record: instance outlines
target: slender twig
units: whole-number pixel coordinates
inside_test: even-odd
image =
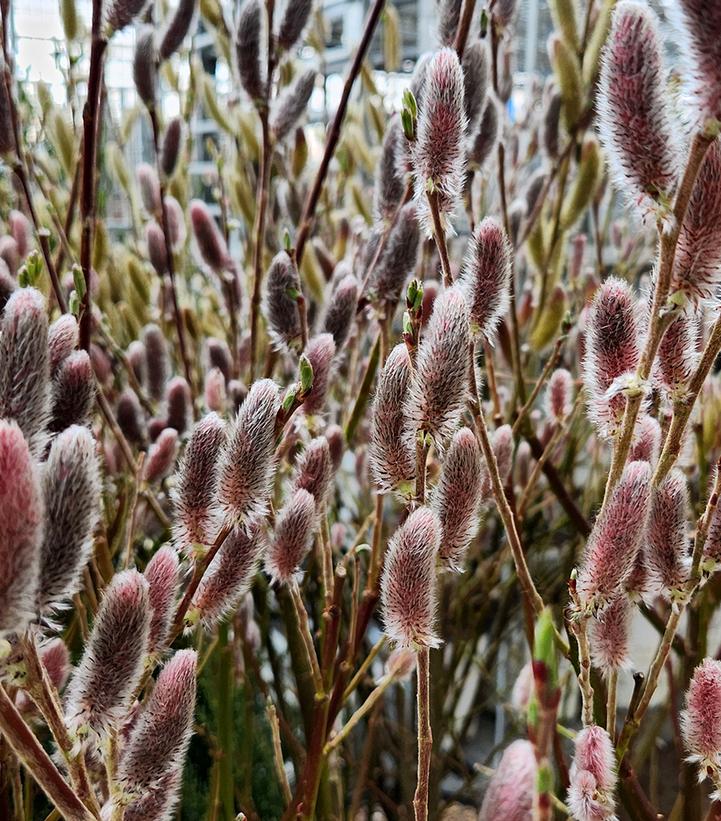
[[[607,731],[612,741],[615,741],[616,727],[617,699],[617,692],[618,670],[614,667],[609,673],[607,685],[607,704],[606,709]]]
[[[417,652],[417,704],[418,726],[418,762],[417,785],[413,801],[414,811],[416,821],[426,821],[428,817],[428,803],[430,772],[433,742],[431,725],[430,706],[430,676],[429,647],[420,647]]]
[[[341,135],[341,131],[352,89],[368,50],[380,16],[385,4],[385,0],[374,0],[365,22],[364,29],[351,65],[345,80],[338,107],[331,125],[328,131],[322,159],[304,205],[296,241],[296,257],[299,267],[302,261],[305,247],[311,231],[315,213],[334,152]]]
[[[449,288],[452,284],[453,280],[446,242],[445,230],[443,226],[439,207],[437,190],[427,191],[427,197],[432,218],[434,239],[440,258],[444,285]]]
[[[81,301],[80,316],[80,346],[89,351],[92,326],[91,288],[92,253],[95,229],[96,187],[96,167],[97,147],[100,124],[100,105],[104,56],[108,43],[102,36],[102,0],[92,0],[91,46],[90,62],[86,100],[83,111],[83,135],[82,176],[80,197],[81,237],[80,262],[85,282],[85,290]]]

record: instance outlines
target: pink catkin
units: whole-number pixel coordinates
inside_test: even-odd
[[[323,321],[323,330],[332,335],[337,351],[341,350],[347,339],[352,329],[357,307],[359,291],[359,283],[353,275],[349,274],[337,283],[329,299],[328,306]]]
[[[614,796],[617,780],[615,757],[612,741],[605,730],[595,725],[590,725],[578,733],[575,742],[575,753],[570,772],[570,784],[568,792],[568,805],[574,818],[578,821],[602,821],[615,819],[615,801]]]
[[[633,570],[644,533],[649,512],[651,492],[651,469],[647,462],[632,462],[626,466],[608,504],[598,518],[588,539],[585,554],[577,576],[577,590],[584,609],[595,610],[604,607],[619,595]]]
[[[304,352],[310,362],[313,369],[313,385],[303,404],[306,413],[311,414],[318,413],[323,410],[330,385],[334,357],[337,350],[331,333],[322,333],[310,340]]]
[[[261,558],[267,549],[267,543],[264,533],[258,526],[254,526],[248,533],[241,529],[235,529],[228,536],[211,563],[193,599],[188,616],[189,623],[199,620],[205,629],[210,631],[224,618],[235,610],[249,589]]]
[[[437,516],[429,508],[421,507],[414,511],[398,529],[389,543],[381,581],[381,594],[382,616],[386,635],[401,648],[422,645],[435,647],[440,644],[435,632],[436,590],[436,560],[440,544],[440,523]]]
[[[610,276],[600,288],[594,299],[587,319],[584,379],[587,396],[589,417],[603,435],[612,435],[616,431],[627,402],[619,384],[623,377],[635,372],[639,356],[639,346],[635,298],[626,282]]]
[[[32,460],[28,445],[16,423],[0,420],[0,567],[4,568],[0,580],[0,637],[10,632],[20,632],[25,628],[34,610],[39,574],[40,549],[44,523],[44,507],[35,465]]]
[[[159,652],[165,649],[169,635],[179,583],[179,563],[177,553],[171,548],[166,546],[157,551],[148,564],[144,572],[149,588],[149,600],[151,615],[148,652],[153,653]]]
[[[50,374],[54,373],[56,369],[65,358],[77,347],[79,339],[79,328],[76,318],[71,314],[63,314],[51,324],[48,331],[48,344],[50,357],[49,364]]]
[[[618,187],[645,210],[667,201],[676,181],[678,161],[667,109],[666,79],[656,17],[645,4],[625,0],[616,6],[601,69],[599,89],[599,129],[602,142]]]
[[[681,470],[675,467],[667,476],[663,482],[653,493],[646,540],[643,551],[647,571],[651,588],[660,595],[672,599],[682,593],[690,572],[690,560],[687,527],[687,516],[689,505],[689,497],[686,479]]]
[[[406,422],[404,403],[412,372],[410,356],[406,344],[400,343],[390,352],[379,377],[373,406],[370,439],[368,455],[372,476],[378,488],[383,492],[391,492],[402,486],[408,486],[415,476],[414,451],[405,430]]]
[[[699,764],[699,776],[703,779],[705,767],[710,767],[718,772],[721,767],[721,662],[707,657],[695,670],[686,694],[686,710],[682,713],[681,720],[682,733],[690,761]]]
[[[188,552],[194,544],[209,546],[217,535],[220,516],[216,500],[218,477],[218,458],[226,438],[226,427],[223,419],[215,413],[210,413],[198,422],[193,430],[179,467],[172,496],[175,508],[175,515],[173,529],[174,540],[177,548]]]
[[[318,520],[315,501],[312,495],[304,489],[296,489],[278,515],[272,541],[266,556],[265,568],[274,582],[283,583],[289,582],[310,550],[314,531]]]
[[[549,416],[556,423],[562,422],[570,415],[573,404],[573,379],[571,373],[563,368],[558,368],[550,376],[546,392],[546,409]]]
[[[621,594],[589,623],[589,640],[593,665],[605,674],[615,670],[626,669],[629,665],[629,638],[630,622],[633,609],[629,598],[625,595]]]
[[[509,287],[512,259],[511,248],[504,230],[498,221],[493,218],[487,217],[480,223],[469,245],[461,280],[461,284],[468,305],[470,322],[472,332],[492,341],[495,337],[498,324],[507,311],[509,304]]]
[[[316,503],[317,508],[321,507],[328,495],[332,483],[334,470],[328,440],[324,437],[318,437],[311,441],[298,460],[295,477],[293,483],[293,490],[304,489],[312,495]]]
[[[219,368],[211,368],[206,374],[204,382],[204,402],[209,411],[220,413],[224,412],[227,400],[226,386],[226,382],[222,372]]]
[[[687,393],[688,382],[699,358],[698,350],[699,324],[695,316],[685,313],[675,318],[663,335],[659,348],[656,360],[655,376],[664,394],[670,402],[683,400]]]
[[[455,50],[446,47],[437,52],[430,61],[425,72],[422,97],[419,103],[417,138],[413,146],[413,162],[415,174],[415,196],[420,220],[429,234],[432,230],[432,222],[426,192],[431,188],[437,195],[439,211],[446,231],[450,228],[450,220],[460,199],[465,164],[464,141],[467,122],[464,107],[464,84],[463,71]]]
[[[299,311],[296,297],[302,292],[298,272],[291,258],[285,251],[281,251],[273,259],[267,272],[263,308],[271,338],[278,349],[283,350],[301,335],[301,331]]]
[[[152,216],[159,213],[160,209],[160,187],[156,171],[149,163],[142,163],[137,166],[136,175],[144,207],[148,214]]]
[[[105,592],[93,626],[92,632],[79,665],[76,669],[69,685],[66,706],[66,721],[69,727],[78,737],[98,744],[126,717],[131,697],[139,684],[148,647],[151,616],[148,583],[136,570],[128,570],[115,575]]]
[[[86,351],[78,350],[72,352],[62,360],[53,375],[52,384],[52,417],[48,426],[50,431],[57,432],[64,430],[72,425],[85,425],[89,423],[95,399],[95,379],[90,358]]]
[[[190,388],[184,377],[176,376],[169,381],[166,386],[165,403],[166,420],[168,427],[174,428],[181,435],[192,426],[193,409]]]
[[[537,765],[533,744],[525,739],[518,739],[510,744],[504,751],[502,758],[490,781],[480,810],[479,821],[528,821],[532,816]]]
[[[462,569],[463,560],[469,545],[479,526],[479,508],[481,484],[481,453],[475,434],[468,428],[461,428],[455,435],[443,461],[440,479],[432,498],[432,506],[438,516],[441,526],[441,537],[440,558],[454,569]]]
[[[149,449],[147,459],[144,465],[144,478],[149,484],[160,480],[169,474],[174,466],[178,447],[178,432],[172,428],[165,428],[159,435],[156,441]]]
[[[642,415],[639,419],[636,424],[634,441],[632,443],[628,459],[630,461],[646,461],[653,464],[658,457],[660,448],[661,432],[660,425],[656,419],[648,415]]]
[[[464,297],[457,285],[445,291],[437,297],[432,315],[418,349],[415,373],[410,384],[405,410],[412,437],[419,429],[432,435],[437,445],[442,448],[449,440],[457,426],[466,401],[469,360],[469,348],[470,332],[467,309]]]
[[[30,245],[32,237],[32,228],[30,222],[23,212],[16,210],[11,210],[8,216],[8,227],[16,243],[19,256],[22,258],[26,258],[30,250]]]
[[[147,790],[157,789],[162,783],[164,777],[184,760],[192,733],[196,691],[197,656],[195,650],[185,649],[177,652],[164,667],[140,716],[133,727],[118,767],[117,780],[125,800],[143,796]]]
[[[513,450],[514,445],[512,429],[510,425],[503,425],[493,433],[492,444],[501,481],[505,483],[509,477],[512,466]],[[492,497],[493,491],[491,480],[485,461],[482,466],[481,479],[481,500],[486,501]]]
[[[717,216],[721,208],[721,139],[716,138],[707,151],[694,185],[684,220],[680,229],[672,274],[671,291],[679,291],[694,303],[706,300],[716,300],[718,287],[721,282],[721,227]]]
[[[242,405],[230,430],[220,458],[218,494],[219,502],[225,516],[240,524],[251,523],[265,515],[269,500],[276,468],[275,447],[275,424],[280,405],[280,396],[278,387],[272,380],[266,379],[254,383]]]
[[[190,204],[189,211],[192,228],[199,252],[206,265],[218,275],[231,266],[230,259],[226,243],[217,225],[206,204],[200,200],[193,200]]]

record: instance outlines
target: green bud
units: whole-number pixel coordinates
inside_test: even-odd
[[[536,777],[536,795],[550,794],[553,790],[553,775],[551,769],[546,761],[544,761],[538,766]]]
[[[78,296],[76,291],[73,290],[69,297],[69,310],[74,316],[78,317],[80,312],[81,302]]]
[[[283,234],[283,246],[286,252],[290,252],[292,248],[292,239],[289,230],[285,227]]]
[[[417,117],[418,110],[416,100],[411,89],[405,89],[402,96],[402,101],[404,108],[408,109],[414,121]]]
[[[300,356],[299,365],[301,394],[305,395],[310,392],[313,386],[313,369],[310,361],[304,354]]]
[[[86,291],[86,287],[84,275],[82,269],[78,264],[74,264],[72,268],[72,273],[75,290],[81,299],[84,297]]]
[[[405,311],[403,314],[403,333],[408,335],[412,334],[412,323],[409,312]]]
[[[282,407],[283,411],[289,411],[292,407],[296,399],[298,390],[298,385],[294,384],[289,387],[286,392],[282,402]]]
[[[415,141],[415,129],[414,120],[409,110],[404,107],[401,112],[401,121],[404,133],[406,137],[409,141]]]
[[[534,634],[533,660],[537,662],[542,662],[545,667],[549,677],[549,685],[555,688],[558,673],[557,666],[557,651],[555,641],[555,628],[550,608],[546,607],[541,613],[537,621]]]

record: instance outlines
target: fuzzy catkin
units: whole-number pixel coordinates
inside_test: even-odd
[[[180,551],[191,551],[193,544],[210,545],[215,540],[219,526],[220,513],[216,501],[219,457],[226,439],[226,427],[222,418],[215,413],[209,413],[198,422],[193,429],[178,470],[172,495],[175,511],[173,534],[175,545]]]
[[[689,761],[698,764],[700,777],[704,777],[707,767],[718,774],[721,767],[721,662],[707,657],[695,670],[686,694],[686,708],[681,717],[681,727]]]
[[[274,582],[286,583],[290,581],[310,550],[313,536],[318,519],[315,498],[307,491],[301,488],[293,491],[291,496],[278,515],[272,540],[266,555],[265,569]]]
[[[165,397],[166,413],[166,420],[168,427],[174,428],[181,435],[192,426],[192,397],[189,385],[183,377],[175,376],[167,384]]]
[[[141,714],[132,729],[118,767],[117,780],[124,800],[140,797],[148,790],[157,789],[165,775],[184,760],[192,733],[196,691],[197,653],[191,649],[184,649],[176,652],[163,668]]]
[[[437,514],[441,527],[440,558],[453,569],[462,570],[463,559],[470,543],[479,526],[479,506],[481,495],[481,453],[475,434],[468,428],[462,428],[455,434],[442,464],[440,479],[432,497],[432,507]]]
[[[17,424],[0,419],[0,565],[3,569],[0,579],[0,636],[24,629],[33,613],[39,578],[40,547],[44,526],[44,502],[37,474],[37,467],[33,461],[27,442]]]
[[[155,39],[155,29],[151,26],[144,26],[137,35],[133,66],[133,76],[135,87],[139,97],[148,109],[154,109],[157,92],[157,75],[158,71],[157,60],[157,53]]]
[[[420,507],[414,511],[396,531],[389,543],[381,580],[381,612],[386,635],[399,647],[410,647],[417,645],[436,647],[441,643],[435,632],[435,623],[437,602],[435,565],[440,544],[441,526],[437,516],[430,508]]]
[[[460,283],[468,305],[471,331],[493,342],[498,324],[509,308],[509,285],[512,262],[512,251],[504,230],[498,221],[488,216],[480,223],[470,242]]]
[[[304,352],[311,364],[313,371],[313,382],[312,387],[305,398],[303,404],[306,414],[320,413],[324,408],[327,396],[331,383],[331,378],[336,347],[333,337],[330,333],[321,333],[310,340]]]
[[[665,71],[655,15],[645,4],[624,0],[615,7],[612,25],[602,63],[599,88],[599,133],[617,185],[631,201],[646,210],[666,201],[676,182],[678,164],[677,149],[668,114]]]
[[[575,753],[570,772],[570,784],[568,792],[568,804],[574,818],[578,821],[612,821],[615,817],[615,791],[617,782],[616,763],[613,744],[606,730],[596,725],[591,725],[580,731],[575,740]]]
[[[629,641],[630,623],[633,607],[627,595],[619,595],[596,617],[591,619],[589,623],[589,641],[593,666],[605,674],[615,670],[624,669],[629,666]]]
[[[194,597],[188,614],[188,622],[200,621],[206,631],[210,631],[228,615],[237,609],[243,597],[249,589],[261,559],[268,549],[267,539],[260,526],[254,525],[246,531],[237,527],[229,534],[208,568]]]
[[[50,325],[48,331],[48,343],[50,359],[50,372],[53,374],[62,361],[77,347],[79,339],[79,328],[76,318],[71,314],[63,314]]]
[[[371,289],[381,298],[393,303],[397,300],[406,281],[415,267],[420,241],[420,230],[418,222],[418,211],[415,204],[409,202],[401,208],[396,222],[389,234],[386,244],[373,273]]]
[[[46,440],[45,428],[49,419],[51,406],[48,340],[48,323],[44,297],[35,288],[21,288],[14,292],[6,304],[0,323],[0,418],[16,420],[34,456],[40,456]]]
[[[460,200],[465,163],[463,144],[467,124],[464,104],[464,81],[462,68],[455,51],[445,47],[435,54],[426,68],[422,100],[419,105],[417,138],[412,148],[413,163],[415,174],[415,196],[419,218],[427,233],[432,233],[433,227],[427,194],[430,190],[436,198],[442,225],[447,233],[451,227],[450,221]]]
[[[319,510],[328,497],[333,479],[334,469],[328,440],[322,436],[312,440],[298,459],[292,489],[304,489],[312,495]]]
[[[400,160],[405,138],[399,121],[396,116],[391,121],[386,129],[375,179],[374,202],[374,212],[377,220],[391,220],[400,204],[404,193],[404,181]]]
[[[293,129],[306,108],[315,85],[316,73],[315,69],[309,69],[300,74],[290,86],[285,89],[274,103],[273,109],[270,119],[270,126],[278,143],[284,140]]]
[[[301,335],[301,326],[297,301],[297,297],[302,291],[298,272],[290,256],[284,251],[280,251],[272,260],[266,276],[263,309],[268,326],[268,331],[274,344],[280,349],[284,349]]]
[[[238,73],[243,88],[253,101],[259,100],[264,96],[265,82],[262,75],[260,52],[262,6],[259,0],[246,0],[241,7],[236,30],[235,50]]]
[[[630,462],[626,467],[608,503],[599,516],[588,539],[583,560],[577,576],[577,590],[583,608],[590,611],[603,608],[618,595],[632,572],[644,533],[649,512],[651,495],[651,471],[648,462]]]
[[[49,431],[58,432],[73,425],[85,425],[89,422],[95,400],[95,380],[89,355],[83,350],[74,351],[61,362],[52,379],[52,417],[49,423]]]
[[[220,274],[231,266],[227,245],[206,203],[200,200],[194,200],[190,202],[189,211],[192,228],[197,247],[204,262],[214,273]]]
[[[173,548],[164,546],[154,554],[144,571],[144,576],[148,583],[149,602],[151,613],[148,650],[151,653],[158,653],[165,649],[170,632],[179,582],[179,562],[177,554]]]
[[[287,5],[278,31],[277,42],[280,48],[287,50],[291,49],[296,43],[300,37],[309,19],[313,4],[313,0],[289,0]]]
[[[99,745],[126,716],[130,700],[140,681],[148,645],[151,613],[149,603],[148,583],[135,569],[116,574],[104,594],[85,651],[69,685],[65,711],[67,726],[80,738]]]
[[[93,552],[93,534],[99,519],[101,482],[95,440],[87,428],[75,425],[61,432],[52,443],[42,478],[42,486],[45,510],[45,529],[41,552],[40,581],[38,593],[38,608],[45,613],[70,600],[80,588],[82,573]]]
[[[147,385],[148,393],[153,400],[159,401],[163,398],[166,384],[171,369],[167,344],[164,334],[156,324],[149,324],[143,330],[143,341],[146,351]]]
[[[462,65],[464,77],[464,103],[468,129],[474,128],[484,105],[489,78],[489,61],[487,48],[484,40],[476,39],[466,45],[463,56]]]
[[[354,321],[359,295],[359,284],[357,280],[352,274],[348,274],[335,286],[329,298],[323,322],[323,331],[332,335],[336,351],[340,351],[348,338]]]
[[[536,758],[533,745],[527,739],[518,739],[510,744],[504,751],[501,760],[488,785],[479,816],[479,821],[527,821],[532,815],[537,767]]]
[[[421,341],[417,354],[416,369],[410,384],[405,410],[411,434],[421,430],[432,435],[437,446],[443,447],[451,437],[458,423],[465,404],[468,378],[470,333],[467,307],[463,293],[457,285],[445,291],[437,297],[432,315]]]
[[[196,0],[179,0],[177,7],[162,35],[158,52],[159,56],[162,61],[166,60],[180,48],[190,28],[195,16]]]
[[[264,379],[254,383],[249,392],[228,432],[227,439],[221,451],[219,469],[218,501],[225,516],[239,524],[249,524],[263,517],[266,512],[276,468],[275,449],[275,424],[280,405],[280,395],[278,387],[272,380]]]
[[[690,572],[690,561],[687,522],[689,503],[688,487],[685,477],[680,469],[674,468],[666,477],[661,485],[654,490],[648,524],[647,537],[643,550],[646,561],[646,568],[652,589],[664,597],[672,599],[682,593]]]
[[[160,164],[162,171],[167,178],[172,177],[177,166],[183,145],[184,133],[184,129],[183,120],[179,117],[174,117],[168,123],[166,127],[161,149]]]

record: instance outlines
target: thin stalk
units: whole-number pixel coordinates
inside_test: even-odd
[[[341,132],[352,89],[363,63],[386,0],[374,0],[366,19],[362,35],[344,84],[339,104],[332,123],[328,131],[322,159],[304,205],[296,241],[296,259],[299,267],[302,261],[305,247],[311,231],[316,209]]]
[[[68,821],[92,821],[94,817],[64,779],[50,757],[25,722],[8,695],[4,687],[0,686],[0,731],[5,737],[10,747],[50,800]]]
[[[307,613],[300,591],[297,581],[293,578],[288,586],[294,606],[298,624],[298,628],[304,644],[317,693],[323,692],[323,681],[316,651],[314,646]]]
[[[418,762],[417,785],[413,802],[415,821],[428,821],[428,801],[430,772],[433,740],[432,735],[430,711],[430,674],[429,647],[420,647],[417,652],[417,706],[418,728]]]
[[[593,703],[594,693],[591,681],[591,663],[587,627],[588,617],[581,614],[575,626],[575,630],[578,642],[579,656],[579,680],[583,703],[582,718],[584,727],[593,724]]]
[[[271,729],[273,743],[274,761],[277,776],[286,805],[290,805],[292,800],[292,796],[284,764],[277,711],[273,703],[269,701],[266,707],[266,711]]]
[[[432,218],[434,239],[440,258],[443,277],[443,282],[446,287],[451,287],[453,280],[447,246],[445,232],[440,214],[437,191],[433,190],[426,192]]]
[[[363,703],[352,715],[345,724],[326,744],[324,748],[324,755],[327,756],[343,742],[366,714],[372,710],[375,705],[395,679],[394,674],[388,674],[382,678],[371,692]]]
[[[607,684],[607,708],[606,706],[607,731],[612,741],[615,742],[616,728],[617,700],[617,692],[618,670],[614,668],[610,671]]]

